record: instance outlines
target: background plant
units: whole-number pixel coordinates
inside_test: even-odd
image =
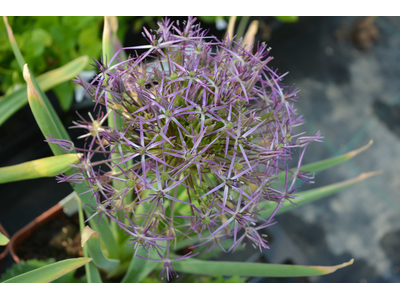
[[[10,16],[8,20],[13,29],[15,39],[20,47],[22,55],[29,64],[34,74],[41,74],[60,67],[79,57],[84,56],[99,58],[102,50],[102,43],[101,39],[103,22],[103,17],[97,16],[41,16],[27,17],[23,16],[15,17]],[[11,45],[8,41],[8,37],[5,25],[2,21],[0,25],[0,93],[7,95],[18,89],[25,84],[25,82],[19,69],[18,63],[13,53]],[[63,110],[68,110],[72,103],[74,95],[74,84],[69,80],[51,87],[56,95]],[[128,22],[140,23],[152,21],[153,17],[148,18],[130,17],[121,17],[119,21],[118,38],[123,41],[129,25]],[[87,71],[95,69],[92,65],[88,64],[83,68]]]

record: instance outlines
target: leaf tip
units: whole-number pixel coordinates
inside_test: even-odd
[[[7,237],[0,232],[0,246],[6,246],[9,242],[9,241],[8,237]]]
[[[106,37],[110,38],[111,34],[110,23],[110,17],[108,16],[104,16],[104,21],[103,36],[103,40]]]
[[[86,260],[85,264],[91,262],[93,259],[94,258],[88,257],[84,257]]]
[[[236,16],[231,16],[229,19],[228,27],[227,32],[226,34],[230,41],[231,40],[233,39],[234,32],[234,28],[236,20]]]
[[[348,152],[347,155],[350,158],[356,157],[355,156],[369,148],[373,143],[373,140],[371,139],[368,144],[358,149]]]
[[[352,265],[354,263],[354,259],[353,258],[349,261],[335,266],[327,266],[329,267],[323,266],[316,266],[315,268],[319,269],[323,272],[324,276],[325,274],[329,274],[334,272],[345,267]]]
[[[247,32],[246,33],[243,41],[242,44],[245,48],[247,50],[249,50],[251,46],[253,46],[255,38],[256,33],[257,34],[259,23],[257,20],[254,20],[250,25]]]
[[[8,36],[10,41],[13,43],[15,42],[15,40],[12,29],[8,22],[7,16],[3,16],[3,20],[6,27]]]
[[[23,67],[23,77],[27,84],[27,88],[28,100],[31,101],[32,97],[32,96],[39,100],[41,102],[42,102],[36,90],[33,85],[31,78],[30,72],[27,63],[25,63]]]
[[[110,16],[109,18],[108,16],[111,30],[114,34],[116,34],[118,30],[118,18],[115,16]]]
[[[383,174],[383,170],[380,170],[376,171],[363,173],[359,175],[358,180],[361,181],[371,177]]]
[[[25,81],[29,84],[31,81],[30,73],[29,70],[27,62],[25,65],[24,63],[23,72],[23,76]]]
[[[95,237],[99,237],[99,234],[88,226],[86,226],[83,231],[82,233],[81,242],[81,246],[83,247],[87,241],[87,240],[93,236]]]

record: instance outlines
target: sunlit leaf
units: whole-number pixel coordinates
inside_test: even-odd
[[[89,61],[89,57],[86,55],[77,58],[68,63],[63,66],[40,75],[36,78],[37,82],[42,90],[46,91],[55,86],[61,83],[72,79],[82,71],[84,70],[87,65]]]
[[[292,199],[293,206],[287,200],[285,205],[280,207],[276,214],[278,215],[291,210],[295,208],[306,204],[323,198],[329,196],[354,185],[368,178],[376,175],[381,174],[381,170],[376,172],[363,173],[355,178],[341,182],[333,184],[318,188],[313,189],[295,194],[300,199]],[[276,208],[278,204],[274,202],[264,202],[259,206],[267,210],[260,213],[260,217],[266,218],[270,215],[272,211]]]
[[[19,275],[8,280],[4,281],[4,283],[45,283],[50,282],[84,265],[92,260],[91,258],[78,258],[74,259],[69,259],[57,262],[34,270],[21,275]]]
[[[52,136],[58,139],[65,139],[69,140],[69,137],[64,127],[58,117],[56,113],[46,97],[43,97],[43,93],[35,87],[27,64],[24,67],[23,76],[28,85],[27,90],[28,98],[31,109],[36,121],[44,136]],[[65,154],[63,150],[62,150],[56,145],[52,143],[48,143],[55,155]]]
[[[242,43],[245,47],[245,49],[249,50],[250,47],[254,45],[255,37],[256,33],[257,35],[258,27],[258,21],[256,20],[254,20],[250,25],[247,32],[246,33]]]
[[[4,183],[23,180],[46,177],[53,177],[70,169],[70,165],[77,163],[82,155],[80,154],[66,154],[44,158],[23,163],[11,166],[4,167],[0,168],[0,183]]]
[[[117,32],[113,30],[117,30],[118,26],[114,24],[117,22],[117,21],[111,17],[105,16],[104,19],[104,24],[102,44],[103,53],[103,57],[106,61],[109,67],[117,61],[115,60],[110,64],[111,59],[116,52],[113,41],[117,38]],[[110,113],[108,117],[108,123],[111,128],[114,128],[116,123],[116,128],[119,129],[122,127],[122,119],[117,113],[114,120],[114,114]],[[110,93],[107,97],[111,97]]]
[[[226,33],[228,36],[231,41],[234,35],[234,31],[236,19],[236,16],[231,16],[229,19],[228,27],[227,29],[227,33]]]
[[[299,169],[302,171],[308,171],[316,173],[330,168],[340,164],[349,160],[367,149],[374,143],[371,139],[368,144],[358,149],[349,152],[339,156],[328,159],[322,160],[317,162],[304,165]],[[285,173],[281,173],[278,177],[281,183],[285,180]],[[295,172],[296,168],[294,168],[290,171]]]
[[[0,246],[4,246],[8,244],[9,240],[7,237],[0,232]]]
[[[271,264],[261,263],[231,262],[207,261],[189,258],[181,260],[172,263],[173,268],[178,272],[182,272],[191,274],[212,275],[235,276],[260,277],[294,277],[315,276],[329,274],[347,266],[353,264],[353,259],[346,263],[334,266],[312,266],[290,265]],[[158,268],[162,268],[162,264],[159,264]]]
[[[22,260],[18,263],[15,263],[10,267],[4,271],[0,278],[0,282],[3,282],[14,277],[18,276],[45,266],[47,266],[56,262],[55,258],[49,258],[45,260],[30,259],[26,261]],[[75,275],[77,270],[73,270],[68,273],[52,281],[52,283],[81,283],[85,282],[84,278],[76,278]]]
[[[118,22],[118,18],[115,16],[110,16],[109,18],[110,27],[113,34],[112,39],[112,44],[115,52],[116,52],[122,48],[123,46],[119,39],[118,38],[118,29],[119,27]],[[127,58],[126,54],[124,50],[121,50],[118,55],[118,57],[121,61],[125,61]]]

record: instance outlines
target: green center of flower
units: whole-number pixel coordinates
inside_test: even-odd
[[[170,176],[168,172],[164,172],[160,174],[162,175],[160,176],[162,180],[167,180],[171,177]]]
[[[231,122],[229,122],[226,126],[227,129],[229,129],[233,128],[233,123]]]
[[[129,188],[134,188],[135,186],[135,181],[132,179],[128,179],[126,183]]]
[[[173,112],[169,110],[168,109],[165,113],[166,118],[167,117],[171,117],[173,114]]]
[[[203,224],[209,224],[210,223],[210,219],[207,215],[207,217],[205,217],[202,221]]]

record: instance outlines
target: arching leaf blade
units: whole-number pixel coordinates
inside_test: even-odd
[[[91,258],[77,258],[75,259],[68,259],[51,264],[17,276],[3,282],[4,283],[45,283],[50,282],[86,264],[92,260]]]

